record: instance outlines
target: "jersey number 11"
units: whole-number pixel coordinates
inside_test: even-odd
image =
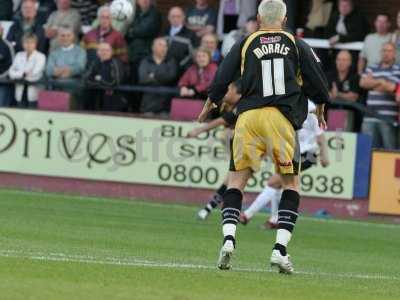
[[[283,95],[286,93],[285,88],[285,81],[284,62],[284,58],[274,58],[276,59],[261,60],[262,69],[263,91],[263,96],[266,97],[274,95]],[[272,72],[272,66],[273,68],[273,75]]]

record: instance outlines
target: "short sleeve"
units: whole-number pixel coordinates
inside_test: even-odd
[[[319,127],[318,120],[317,116],[313,113],[309,113],[308,118],[312,118],[310,120],[310,125],[315,136],[319,136],[323,134],[323,130]]]

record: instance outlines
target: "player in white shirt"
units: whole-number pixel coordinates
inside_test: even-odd
[[[308,110],[309,112],[307,118],[303,124],[303,127],[297,133],[300,146],[301,156],[301,171],[306,170],[316,164],[319,155],[320,162],[323,167],[327,167],[329,162],[324,134],[318,124],[318,120],[315,114],[316,107],[313,102],[309,101]],[[282,188],[281,178],[279,174],[275,174],[268,180],[264,189],[247,209],[240,216],[240,222],[244,225],[248,223],[253,216],[271,201],[271,215],[268,222],[270,228],[273,229],[278,227],[278,210],[279,202],[281,198]]]

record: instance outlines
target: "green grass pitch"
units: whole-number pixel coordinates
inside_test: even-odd
[[[65,196],[52,194],[31,193],[4,190],[0,192],[0,299],[161,299],[165,300],[306,299],[400,299],[400,225],[330,220],[326,221],[303,217],[299,219],[293,240],[289,248],[297,273],[291,276],[281,275],[271,271],[267,264],[275,236],[274,232],[259,230],[259,225],[264,219],[260,214],[246,227],[240,226],[238,233],[238,247],[235,253],[232,271],[218,271],[215,266],[221,240],[219,213],[215,213],[204,223],[195,218],[197,208],[192,206],[146,203],[147,202]]]

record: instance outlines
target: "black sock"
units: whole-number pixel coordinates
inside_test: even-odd
[[[239,221],[239,218],[242,205],[242,200],[243,196],[241,191],[237,189],[229,189],[224,193],[223,200],[223,204],[221,212],[222,212],[222,223],[224,229],[224,225],[231,224],[237,225]],[[234,244],[236,243],[235,238],[231,235],[226,235],[224,238],[224,242],[227,240],[232,240]]]
[[[222,214],[222,218],[223,224],[235,224],[235,225],[239,222],[239,218],[242,205],[242,193],[240,190],[236,189],[228,189],[224,194],[223,199]]]
[[[297,191],[291,190],[284,190],[282,194],[281,200],[279,205],[278,216],[278,229],[282,229],[287,230],[292,233],[294,229],[297,219],[298,215],[298,211],[300,196]],[[273,249],[279,250],[282,256],[286,256],[287,254],[286,248],[283,244],[276,243]]]
[[[211,212],[211,210],[216,208],[223,200],[223,195],[227,188],[228,187],[224,184],[222,184],[217,190],[210,201],[209,201],[205,207],[205,209],[209,212]]]
[[[284,190],[282,194],[281,200],[279,205],[278,216],[278,229],[285,229],[289,231],[289,232],[293,232],[297,219],[298,215],[298,211],[300,196],[298,192],[293,190]]]

